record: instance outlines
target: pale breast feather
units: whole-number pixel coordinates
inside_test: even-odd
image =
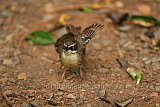
[[[76,67],[80,65],[81,61],[81,59],[78,54],[74,54],[66,55],[63,51],[62,53],[61,60],[64,65],[68,67]]]

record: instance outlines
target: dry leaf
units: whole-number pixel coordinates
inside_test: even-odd
[[[61,14],[59,20],[60,23],[63,24],[64,24],[66,20],[70,18],[70,16],[66,14]]]
[[[133,99],[127,99],[129,100],[122,101],[118,101],[115,103],[121,107],[124,107],[133,101]]]
[[[97,8],[101,8],[103,6],[100,4],[94,3],[96,4],[92,4],[91,7],[97,9]]]
[[[147,5],[143,4],[138,4],[137,6],[136,4],[137,9],[144,15],[148,16],[151,15],[151,7]]]

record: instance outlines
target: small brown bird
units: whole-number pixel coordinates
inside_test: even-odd
[[[55,47],[58,54],[59,54],[60,60],[65,67],[65,69],[63,73],[62,78],[63,80],[65,77],[65,73],[67,68],[77,68],[77,66],[80,70],[80,75],[82,78],[82,74],[81,65],[84,64],[85,56],[85,50],[86,46],[89,42],[96,34],[96,32],[102,29],[103,29],[103,25],[99,24],[94,24],[84,29],[82,33],[81,32],[81,27],[78,26],[78,27],[71,25],[66,26],[66,28],[67,34],[64,35],[60,38],[59,38],[55,44]]]

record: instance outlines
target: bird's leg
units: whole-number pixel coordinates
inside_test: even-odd
[[[83,74],[81,66],[80,66],[79,70],[80,68],[80,77],[83,78]]]
[[[64,70],[61,78],[62,78],[62,82],[65,78],[65,76],[67,68],[66,69],[66,66]]]

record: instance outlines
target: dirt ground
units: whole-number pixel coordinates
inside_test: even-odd
[[[116,26],[113,22],[106,14],[115,12],[122,13],[126,12],[130,14],[149,14],[160,20],[160,2],[152,0],[114,0],[110,2],[106,8],[97,9],[90,13],[83,12],[76,10],[70,10],[55,12],[53,11],[56,9],[68,6],[74,6],[82,4],[103,3],[105,2],[101,0],[27,0],[0,0],[0,92],[0,107],[50,107],[54,106],[61,107],[111,107],[117,106],[115,103],[119,101],[132,100],[127,106],[130,107],[160,107],[160,51],[150,47],[151,41],[157,41],[158,36],[160,39],[160,31],[154,28],[152,29],[145,28],[133,25]],[[73,70],[67,71],[66,80],[62,83],[59,82],[64,69],[59,61],[59,57],[55,50],[53,45],[49,45],[43,46],[31,44],[24,40],[28,34],[36,30],[45,30],[49,31],[56,27],[59,17],[63,14],[68,14],[69,18],[65,22],[65,24],[70,24],[82,26],[84,28],[94,23],[100,23],[104,25],[104,29],[91,41],[87,48],[86,64],[83,68],[84,77],[81,81],[76,71]],[[136,85],[136,83],[126,71],[126,69],[122,66],[132,67],[142,74],[142,79],[140,84]],[[61,36],[64,32],[64,28],[62,28],[53,33],[55,40]],[[152,30],[157,38],[153,38],[151,39],[144,36],[145,32]],[[152,10],[151,12],[141,9],[137,9],[143,4]],[[100,73],[101,65],[106,66],[107,68],[107,73]],[[126,29],[121,28],[126,26]]]

